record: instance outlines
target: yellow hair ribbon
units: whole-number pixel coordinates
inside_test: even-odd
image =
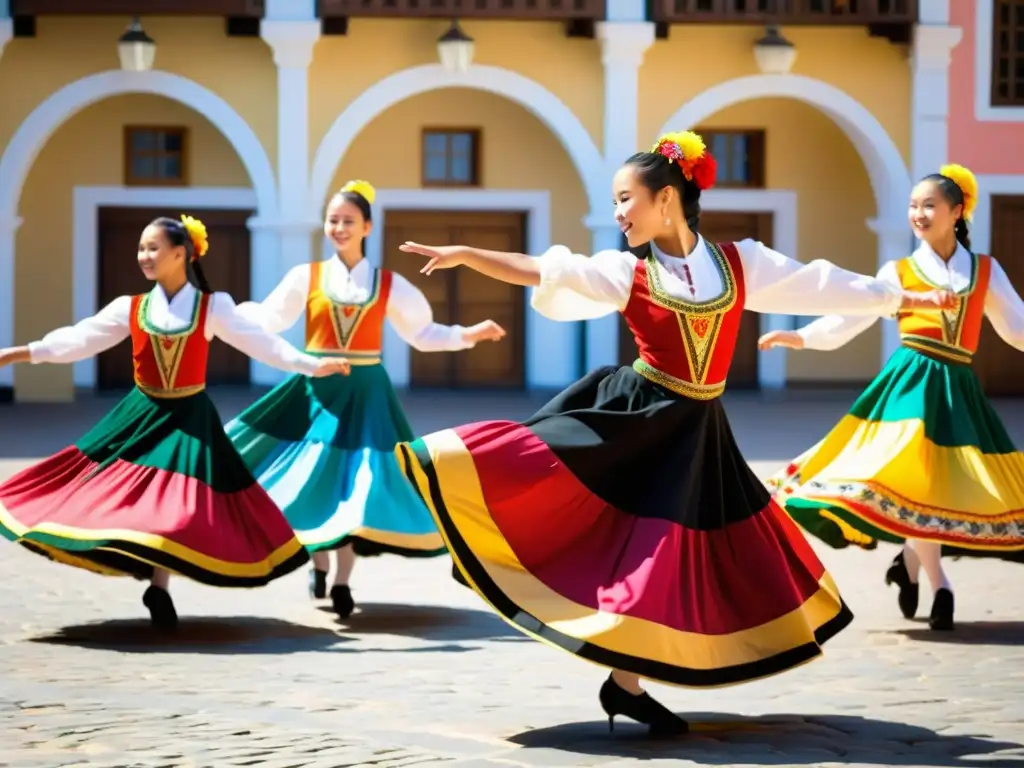
[[[193,217],[183,214],[180,219],[188,233],[193,246],[194,252],[193,260],[203,257],[207,252],[209,247],[207,230],[204,224],[199,220]]]
[[[978,201],[978,184],[975,175],[964,166],[956,164],[948,164],[941,167],[939,173],[953,181],[960,189],[964,198],[963,209],[963,219],[970,221]]]
[[[356,179],[348,182],[340,189],[340,193],[353,192],[363,197],[369,204],[373,204],[375,197],[375,189],[368,181]]]

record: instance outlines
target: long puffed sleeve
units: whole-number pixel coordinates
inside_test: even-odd
[[[432,308],[423,293],[405,278],[393,272],[391,290],[386,310],[388,318],[399,337],[415,349],[422,352],[457,351],[472,348],[475,344],[462,338],[465,328],[460,325],[447,326],[434,322]]]
[[[824,351],[830,351],[840,348],[871,327],[878,318],[874,316],[827,315],[812,322],[796,332],[803,338],[805,349]],[[895,262],[888,262],[877,272],[877,278],[902,291]]]
[[[116,345],[130,335],[131,296],[123,296],[114,300],[95,315],[85,319],[74,325],[53,330],[41,339],[28,345],[31,363],[74,363],[97,355]]]
[[[827,315],[832,313],[881,317],[893,317],[902,305],[903,290],[881,280],[848,271],[824,260],[816,260],[806,264],[793,260],[750,238],[736,244],[743,264],[746,289],[746,309],[761,313],[797,315]]]
[[[1024,302],[1014,288],[1000,264],[993,258],[989,285],[985,300],[985,313],[998,335],[1008,344],[1019,350],[1024,351]]]
[[[601,251],[589,257],[571,252],[566,246],[556,245],[538,257],[542,283],[535,289],[531,302],[532,307],[542,315],[556,321],[575,321],[595,319],[624,310],[629,300],[633,282],[636,257],[629,253],[612,250]]]
[[[286,371],[311,376],[319,367],[319,360],[296,349],[281,337],[269,333],[239,312],[231,296],[226,293],[216,292],[211,299],[206,330],[208,336],[216,336],[259,362]]]
[[[308,296],[310,275],[310,264],[305,264],[292,268],[275,289],[261,302],[249,301],[236,305],[237,313],[260,326],[265,331],[275,334],[282,333],[290,328],[297,322],[304,312]]]

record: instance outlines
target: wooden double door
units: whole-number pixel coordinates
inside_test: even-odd
[[[98,212],[98,306],[102,307],[119,296],[144,293],[152,289],[154,285],[143,277],[137,263],[138,246],[142,231],[154,218],[174,214],[163,209],[127,208],[101,208]],[[250,235],[246,222],[254,212],[233,210],[205,210],[192,213],[202,220],[208,229],[210,249],[201,264],[213,290],[227,292],[239,303],[250,299],[250,282],[251,266]],[[250,381],[249,360],[247,356],[215,338],[211,345],[208,367],[208,384],[248,385]],[[97,390],[123,390],[133,386],[133,368],[130,339],[97,357]]]
[[[701,215],[700,234],[710,242],[734,242],[753,237],[771,248],[773,233],[773,215],[768,213],[725,212],[706,212]],[[760,320],[758,314],[743,310],[740,329],[728,378],[728,389],[758,389],[758,356],[757,343],[760,333]],[[637,350],[632,334],[623,320],[620,327],[619,342],[620,365],[630,365],[637,358]]]
[[[992,196],[991,213],[991,255],[997,259],[1017,292],[1024,293],[1024,196]],[[974,358],[974,368],[987,395],[994,397],[1024,397],[1024,379],[1021,375],[1020,353],[1007,347],[1005,343],[995,332],[987,321],[983,326],[978,350]]]
[[[474,349],[455,352],[410,352],[410,388],[465,388],[520,389],[525,386],[525,289],[487,278],[469,269],[440,270],[427,277],[419,272],[426,261],[421,257],[399,251],[399,245],[409,240],[432,245],[467,244],[490,250],[524,252],[525,214],[508,212],[396,211],[388,210],[385,222],[384,265],[403,276],[421,290],[431,305],[435,323],[468,326],[490,318],[506,329],[507,336],[499,342],[481,342]]]

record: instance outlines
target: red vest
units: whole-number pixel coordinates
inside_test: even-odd
[[[639,359],[633,364],[634,370],[654,382],[681,395],[695,399],[714,399],[722,394],[733,355],[745,302],[745,288],[741,259],[734,243],[713,244],[705,241],[710,255],[718,266],[725,289],[720,297],[702,302],[671,297],[662,289],[658,265],[652,251],[637,261],[630,297],[623,314],[639,348]]]
[[[130,319],[130,334],[132,342],[135,385],[145,394],[159,398],[177,398],[190,396],[205,389],[208,356],[210,343],[205,336],[205,329],[211,295],[197,292],[191,323],[178,331],[165,331],[150,325],[147,318],[150,294],[132,296]]]

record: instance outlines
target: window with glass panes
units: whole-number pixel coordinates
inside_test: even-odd
[[[994,9],[992,51],[993,49],[991,105],[996,106],[1024,106],[1024,0],[994,0]]]
[[[160,186],[186,185],[186,129],[181,127],[159,127],[127,126],[125,130],[125,185]]]
[[[706,146],[711,152],[717,163],[717,178],[715,186],[721,188],[765,188],[765,132],[761,130],[745,130],[699,129],[695,131],[702,136]]]
[[[479,186],[481,182],[480,167],[480,129],[424,129],[422,141],[422,185],[426,187],[433,186]]]

